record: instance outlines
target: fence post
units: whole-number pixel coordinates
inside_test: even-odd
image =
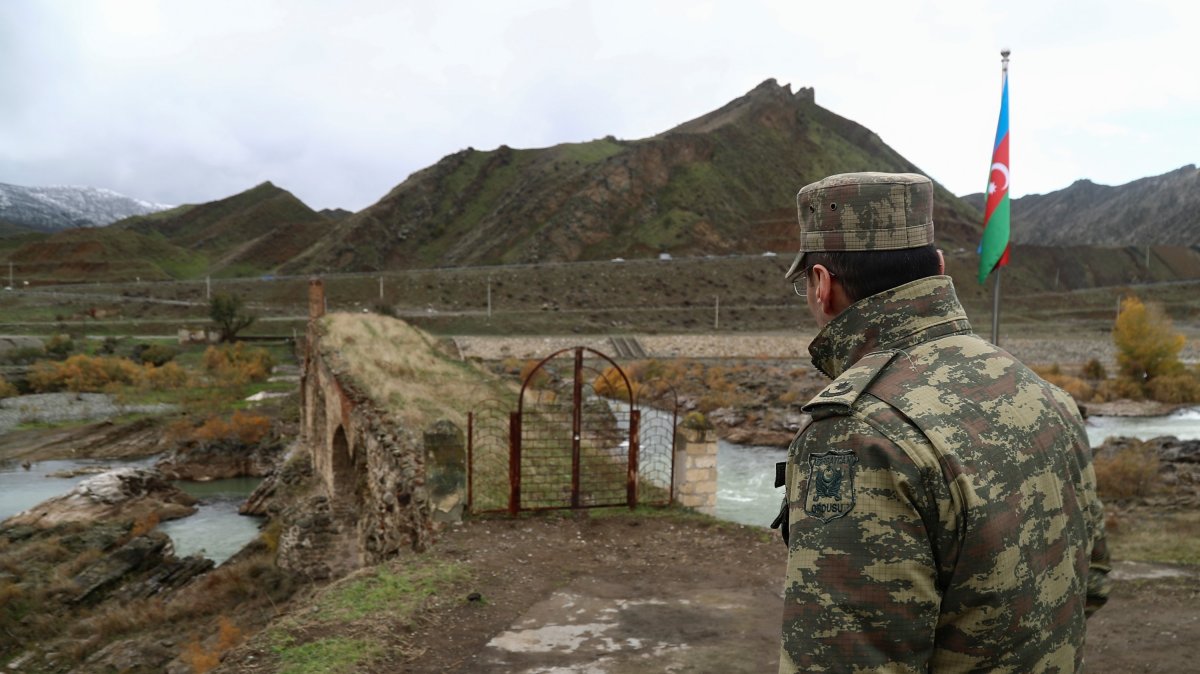
[[[630,431],[627,486],[627,500],[631,510],[636,508],[638,501],[638,484],[640,433],[640,411],[633,408],[630,412]]]

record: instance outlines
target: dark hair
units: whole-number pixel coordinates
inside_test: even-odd
[[[931,244],[916,248],[875,251],[825,251],[808,253],[804,260],[806,273],[816,264],[822,264],[841,282],[849,298],[853,302],[922,278],[939,274],[939,259],[936,246]]]

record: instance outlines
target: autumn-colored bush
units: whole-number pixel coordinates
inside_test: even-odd
[[[1141,385],[1126,378],[1120,377],[1113,379],[1108,379],[1100,382],[1094,389],[1093,402],[1105,402],[1114,400],[1125,399],[1139,401],[1144,399],[1145,395]]]
[[[1113,337],[1117,352],[1117,359],[1121,375],[1135,382],[1146,382],[1160,376],[1179,373],[1183,368],[1178,356],[1187,340],[1182,334],[1174,332],[1171,321],[1157,305],[1146,305],[1133,295],[1122,300],[1120,313],[1114,325]]]
[[[1086,402],[1092,400],[1094,396],[1094,391],[1093,387],[1083,380],[1069,375],[1061,374],[1050,374],[1048,373],[1041,376],[1048,382],[1064,390],[1078,402]]]
[[[266,380],[273,365],[270,355],[265,349],[254,347],[247,347],[242,341],[232,345],[210,346],[205,352],[203,358],[204,367],[212,375],[224,384],[237,385]]]
[[[1150,398],[1164,403],[1188,403],[1200,401],[1200,378],[1190,372],[1182,371],[1175,374],[1163,375],[1150,380],[1145,387]]]
[[[188,383],[189,379],[187,372],[175,362],[169,362],[159,367],[148,363],[143,366],[143,372],[142,385],[149,390],[160,391],[173,390],[185,387]]]
[[[231,418],[227,420],[219,416],[210,417],[199,426],[191,431],[188,439],[205,443],[234,442],[244,445],[252,445],[256,444],[266,437],[270,430],[271,422],[267,417],[248,413],[239,410],[234,413]]]
[[[242,639],[242,631],[227,617],[222,614],[219,618],[218,633],[216,641],[211,647],[205,649],[198,636],[186,645],[182,658],[192,669],[195,674],[203,674],[217,667],[223,654],[239,644]]]
[[[1102,499],[1110,501],[1122,501],[1149,496],[1159,489],[1161,484],[1159,476],[1159,458],[1152,446],[1138,440],[1132,440],[1113,453],[1096,455],[1094,462],[1098,491]]]
[[[77,354],[62,362],[44,361],[35,364],[28,375],[28,379],[31,389],[37,392],[64,391],[79,392],[102,392],[111,389],[115,386],[138,384],[143,376],[143,369],[127,359],[107,356],[91,356]]]
[[[529,360],[522,365],[519,375],[523,383],[527,382],[528,387],[533,388],[540,388],[545,386],[550,381],[550,377],[545,368],[538,368],[539,361]]]
[[[640,395],[641,385],[637,381],[630,379],[627,386],[626,378],[614,366],[608,366],[593,382],[593,388],[598,395],[612,398],[627,399],[631,397],[635,399]]]
[[[0,375],[0,399],[17,396],[19,392],[16,387]]]

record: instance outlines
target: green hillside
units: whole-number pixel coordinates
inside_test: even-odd
[[[105,228],[75,229],[33,239],[22,239],[7,247],[0,238],[0,254],[24,269],[30,282],[128,281],[136,278],[161,280],[198,278],[207,275],[218,277],[253,276],[270,273],[303,250],[326,231],[330,220],[309,208],[290,193],[268,182],[228,198],[203,204],[180,206],[163,212],[128,218]]]
[[[145,281],[195,277],[204,273],[206,258],[160,239],[130,231],[108,227],[69,229],[26,243],[6,255],[14,264],[16,276],[33,283],[64,283],[118,280],[127,281],[138,279]]]
[[[832,173],[863,170],[920,171],[867,129],[816,105],[811,88],[795,92],[769,79],[746,95],[713,112],[648,139],[626,141],[611,138],[539,149],[462,150],[415,174],[374,205],[336,224],[330,233],[284,269],[291,271],[370,270],[422,266],[450,266],[651,256],[664,252],[692,255],[793,250],[796,240],[794,194],[805,184]],[[941,239],[954,244],[976,238],[978,212],[939,187],[936,213]]]

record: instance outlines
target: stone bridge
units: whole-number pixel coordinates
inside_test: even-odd
[[[424,429],[407,428],[396,422],[340,368],[346,365],[324,354],[319,320],[325,315],[325,289],[322,281],[314,278],[309,285],[309,321],[303,348],[301,376],[301,440],[311,457],[311,470],[317,486],[281,514],[284,524],[278,540],[279,565],[315,578],[333,577],[363,565],[375,564],[404,550],[422,551],[431,544],[437,523],[461,519],[466,498],[466,443],[462,429],[443,419]],[[712,432],[683,425],[677,435],[673,461],[674,502],[711,514],[715,511],[716,477],[716,437]],[[289,470],[286,465],[276,480],[287,486]]]
[[[323,281],[314,278],[309,285],[309,323],[303,348],[300,391],[302,441],[311,454],[312,472],[320,488],[285,514],[286,527],[279,539],[279,564],[317,578],[335,576],[359,566],[376,563],[405,549],[421,551],[431,543],[435,520],[462,514],[454,498],[465,491],[465,444],[461,429],[448,422],[439,422],[419,434],[398,425],[363,391],[338,369],[338,365],[322,355],[321,335],[316,322],[326,313]]]

